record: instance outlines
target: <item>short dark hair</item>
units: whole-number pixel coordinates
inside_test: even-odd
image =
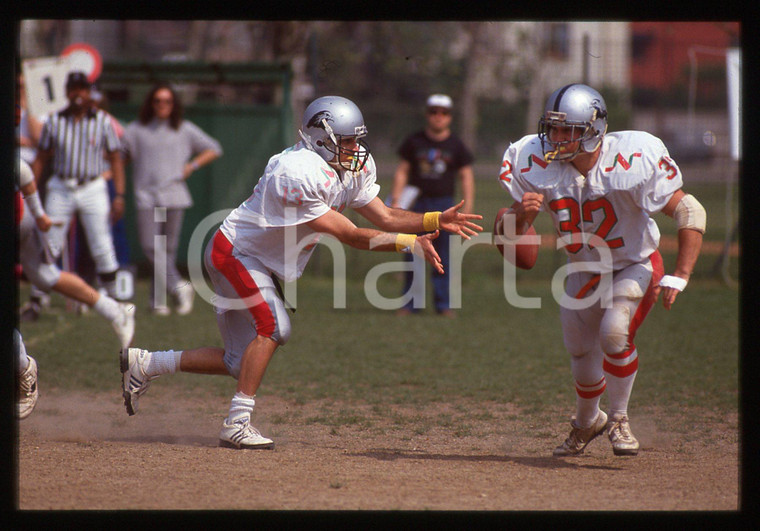
[[[73,71],[68,74],[66,84],[66,90],[68,90],[75,86],[78,86],[86,88],[91,88],[91,83],[88,78],[86,74],[80,71]]]

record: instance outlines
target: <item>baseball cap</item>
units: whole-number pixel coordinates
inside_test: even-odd
[[[91,84],[86,74],[80,71],[73,71],[68,74],[66,85],[67,89],[72,86],[80,86],[90,88]]]
[[[429,96],[426,103],[426,107],[438,107],[448,109],[452,109],[452,102],[451,98],[447,95],[441,94],[434,94]]]

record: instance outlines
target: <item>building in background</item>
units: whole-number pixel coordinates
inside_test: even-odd
[[[673,143],[674,151],[702,159],[724,153],[726,98],[725,51],[740,41],[740,22],[515,21],[448,21],[426,22],[369,21],[352,22],[332,21],[31,20],[21,22],[21,57],[54,55],[73,42],[86,42],[99,49],[104,61],[187,61],[214,62],[287,61],[293,69],[291,104],[295,118],[314,96],[338,90],[357,92],[344,94],[362,100],[365,117],[372,125],[373,151],[380,157],[394,153],[398,131],[405,131],[414,123],[425,95],[437,91],[448,92],[460,102],[456,122],[463,140],[477,148],[482,161],[498,156],[504,142],[534,131],[545,98],[558,85],[583,81],[602,91],[610,109],[611,129],[643,128]],[[210,93],[194,92],[191,86],[183,96],[191,106],[195,98],[225,102],[246,97],[223,86]],[[701,139],[712,135],[716,141],[705,144]],[[345,71],[351,71],[351,83],[347,85]]]

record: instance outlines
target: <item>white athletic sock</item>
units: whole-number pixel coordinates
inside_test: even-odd
[[[119,303],[115,300],[107,295],[101,295],[100,297],[92,307],[94,311],[95,311],[110,322],[113,321],[119,317],[121,310]]]
[[[577,381],[575,383],[576,389],[576,424],[581,427],[590,427],[599,414],[599,405],[601,396],[605,389],[605,379],[603,375],[600,381],[591,385],[584,385]]]
[[[18,374],[20,375],[28,368],[29,364],[29,360],[25,346],[22,337],[20,333],[17,329],[14,329],[14,341],[16,349],[18,356]]]
[[[182,351],[176,351],[170,350],[168,351],[160,351],[152,352],[150,360],[145,370],[149,376],[157,376],[163,374],[171,374],[180,371],[180,362]]]
[[[607,390],[609,401],[609,409],[610,419],[614,414],[627,415],[627,409],[637,371],[638,363],[638,358],[637,349],[627,352],[625,358],[618,354],[614,357],[605,354],[604,368],[607,384]]]
[[[228,416],[228,423],[233,423],[238,420],[243,419],[250,421],[251,414],[255,405],[255,396],[250,396],[238,391],[232,399]]]
[[[596,348],[582,356],[572,356],[571,363],[571,371],[575,380],[576,402],[576,424],[581,427],[589,427],[598,415],[600,399],[605,389],[605,377],[601,367],[602,354],[601,349]]]

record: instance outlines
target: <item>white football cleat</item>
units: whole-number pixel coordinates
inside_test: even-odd
[[[27,356],[29,361],[28,368],[18,377],[17,400],[17,415],[18,419],[25,419],[31,414],[36,405],[38,398],[37,376],[38,374],[37,364],[34,358]]]
[[[614,455],[621,456],[634,456],[638,454],[640,444],[631,431],[628,417],[625,415],[614,414],[608,424],[608,435],[612,445]]]
[[[195,291],[192,285],[189,281],[183,281],[182,283],[177,285],[173,291],[175,299],[177,303],[176,311],[178,315],[187,315],[192,311],[195,294]]]
[[[258,430],[251,425],[249,420],[245,419],[241,419],[233,423],[228,423],[228,418],[224,418],[223,425],[220,435],[219,446],[221,447],[237,449],[274,449],[274,443],[272,440],[262,436]]]
[[[152,377],[147,375],[145,369],[149,363],[152,355],[149,351],[136,348],[125,348],[120,351],[120,369],[122,373],[122,392],[127,413],[131,416],[137,412],[138,398],[147,391],[151,380],[159,376]]]
[[[135,305],[130,303],[119,303],[120,309],[120,315],[111,323],[119,338],[122,349],[127,349],[130,345],[133,339],[135,330]]]
[[[592,440],[605,431],[607,422],[607,415],[600,410],[598,415],[590,427],[584,428],[577,426],[574,417],[571,422],[572,429],[569,435],[562,445],[555,448],[553,455],[557,457],[575,456],[582,454],[585,448]]]

